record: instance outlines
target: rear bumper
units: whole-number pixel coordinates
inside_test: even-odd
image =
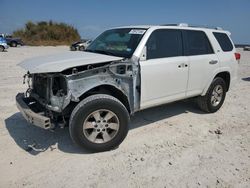
[[[49,129],[53,128],[50,118],[35,112],[31,109],[31,105],[33,105],[32,100],[31,102],[30,98],[25,97],[23,93],[18,93],[16,97],[16,104],[21,113],[26,120],[30,123],[38,127],[45,129]]]

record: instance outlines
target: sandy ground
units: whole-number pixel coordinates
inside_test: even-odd
[[[250,52],[242,52],[242,60],[239,70],[239,77],[237,85],[229,92],[222,108],[216,114],[206,114],[201,112],[192,101],[182,101],[143,111],[132,117],[131,126],[128,136],[118,149],[108,152],[92,154],[80,149],[73,144],[70,139],[68,129],[58,129],[54,132],[43,130],[30,125],[22,118],[15,105],[15,96],[17,92],[24,91],[26,87],[22,82],[23,70],[16,65],[26,58],[68,50],[68,47],[20,47],[8,49],[8,52],[0,53],[0,183],[0,187],[106,187],[210,187],[250,187]],[[36,151],[28,148],[29,144],[34,144]]]

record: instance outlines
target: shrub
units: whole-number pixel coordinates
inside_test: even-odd
[[[17,30],[13,32],[13,36],[22,38],[25,44],[30,45],[46,45],[44,46],[51,45],[68,45],[75,41],[76,41],[80,40],[80,36],[77,30],[72,26],[68,25],[64,23],[59,23],[51,21],[47,22],[46,21],[42,21],[35,23],[34,23],[30,21],[26,23],[24,28],[22,29]]]

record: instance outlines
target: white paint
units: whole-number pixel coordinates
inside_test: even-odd
[[[122,60],[124,58],[114,56],[104,55],[96,53],[84,52],[73,52],[69,51],[63,53],[52,55],[40,57],[38,57],[26,60],[20,63],[19,66],[20,66],[25,69],[31,73],[41,73],[56,72],[60,72],[69,68],[77,67],[79,66],[91,64],[95,64],[107,62],[114,61]]]
[[[188,78],[188,67],[182,66],[188,63],[188,57],[172,57],[170,58],[165,58],[153,59],[140,62],[141,68],[141,108],[145,108],[162,104],[169,102],[176,99],[184,98],[185,96],[186,89]],[[182,64],[181,68],[177,67]]]

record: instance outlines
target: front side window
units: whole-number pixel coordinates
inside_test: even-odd
[[[146,45],[147,49],[147,59],[151,59],[162,58],[171,57],[182,56],[183,49],[182,44],[182,34],[180,30],[168,29],[161,29],[153,32],[149,38]]]
[[[188,47],[187,51],[187,55],[201,55],[210,54],[214,53],[210,43],[205,33],[202,31],[186,30],[187,46]]]
[[[129,58],[132,56],[140,41],[146,31],[145,29],[127,28],[123,28],[119,29],[114,29],[106,31],[103,33],[98,37],[87,47],[86,51],[97,53],[100,53],[108,55],[112,55],[122,57]]]

